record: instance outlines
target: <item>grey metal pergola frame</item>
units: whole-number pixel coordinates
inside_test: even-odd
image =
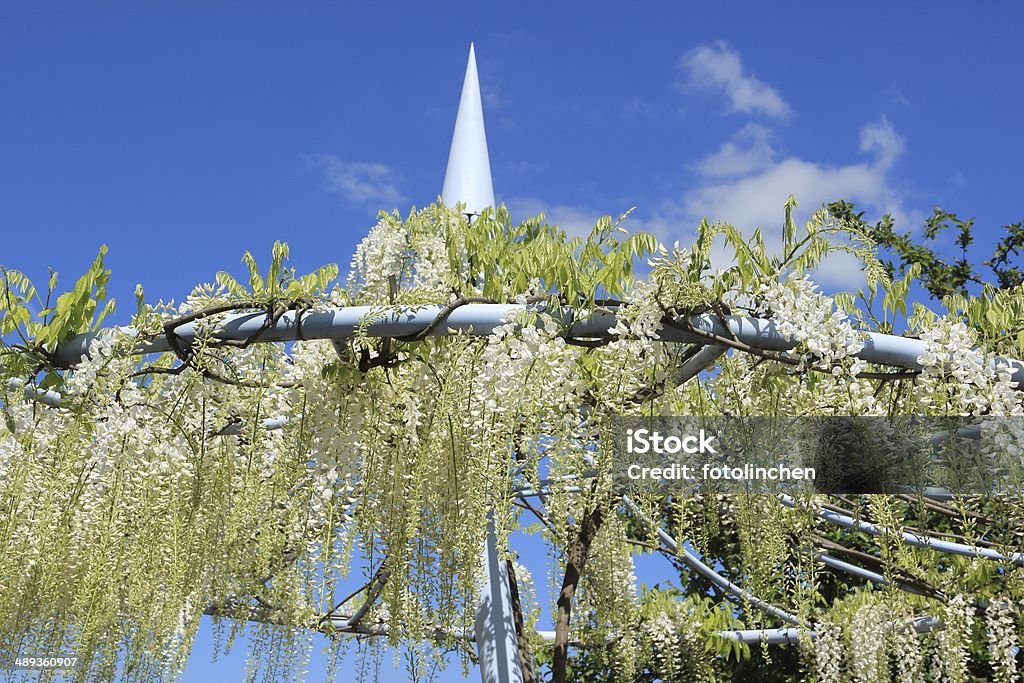
[[[260,331],[259,342],[318,340],[342,341],[353,338],[360,327],[370,337],[413,337],[427,330],[432,335],[467,334],[486,337],[516,313],[540,308],[536,305],[471,304],[448,311],[443,305],[427,305],[383,310],[379,307],[346,307],[284,314],[271,329],[265,328],[266,312],[239,313],[226,316],[213,333],[215,339],[246,340]],[[497,555],[497,541],[491,526],[483,557],[488,577],[474,633],[441,634],[476,642],[480,656],[482,681],[521,681],[507,573]],[[663,548],[726,594],[790,625],[788,627],[721,632],[723,636],[749,643],[782,644],[796,642],[803,633],[815,638],[813,627],[801,624],[797,616],[757,597],[710,567],[692,550],[660,528],[654,528]],[[736,340],[755,349],[782,352],[790,351],[795,344],[780,333],[772,320],[734,316],[694,315],[685,320],[687,328]],[[913,370],[921,369],[919,358],[924,349],[922,341],[872,332],[857,357],[872,363]],[[661,333],[662,341],[695,344],[700,348],[680,368],[674,381],[684,383],[715,362],[727,349],[708,343],[704,336],[668,326]],[[1024,553],[1007,554],[904,531],[901,538],[908,544],[945,553],[1024,565]],[[615,323],[614,313],[598,312],[577,319],[575,311],[549,311],[562,326],[561,333],[575,339],[602,338]],[[840,527],[877,535],[889,533],[882,527],[829,510],[814,509],[814,514],[821,520]],[[820,552],[815,558],[828,567],[876,584],[889,583],[884,576]],[[332,630],[364,635],[388,635],[386,626],[364,626],[352,615],[331,615]],[[75,337],[57,350],[57,361],[72,365],[83,358],[97,333]],[[573,484],[573,480],[530,482],[520,480],[512,489],[513,499],[523,500],[552,493],[554,484]],[[59,393],[28,386],[24,390],[26,397],[54,407],[61,405]],[[161,337],[138,343],[138,353],[158,353],[172,350],[169,340]],[[197,330],[190,323],[174,329],[178,345],[187,347],[196,340]],[[622,497],[624,511],[646,523],[653,525],[627,496]],[[1017,382],[1024,378],[1024,362],[1004,358]],[[915,621],[914,629],[924,632],[940,626],[934,620]],[[268,418],[262,423],[266,430],[284,427],[284,418]],[[788,496],[780,496],[781,504],[796,508],[798,501]],[[542,638],[553,640],[555,632],[539,632]],[[915,592],[915,588],[899,585],[901,589]],[[444,323],[435,324],[440,315]]]
[[[456,334],[489,335],[518,311],[545,310],[559,324],[559,333],[570,339],[603,339],[616,322],[614,312],[600,311],[589,313],[531,305],[474,303],[451,309],[441,304],[386,308],[357,306],[286,312],[267,328],[267,312],[242,312],[225,315],[211,335],[222,340],[277,342],[351,339],[359,332],[370,337],[411,338],[424,332],[432,336]],[[477,643],[482,679],[485,683],[522,681],[507,572],[497,553],[497,541],[492,523],[481,555],[488,581],[480,597],[475,632],[438,633],[438,638],[454,637]],[[461,202],[472,215],[494,204],[474,50],[471,46],[442,197],[448,206]],[[771,320],[740,316],[693,315],[659,332],[663,342],[693,344],[695,350],[676,372],[675,382],[686,382],[711,365],[729,349],[720,340],[732,340],[734,347],[785,354],[794,347]],[[730,631],[720,634],[744,642],[778,644],[795,642],[804,634],[814,638],[813,625],[802,624],[797,616],[759,598],[708,566],[694,551],[659,527],[655,529],[662,546],[723,592],[789,625],[782,628]],[[870,332],[856,356],[870,363],[908,370],[920,370],[925,343],[921,340]],[[937,551],[1024,565],[1024,554],[1007,555],[923,535],[903,533],[903,542]],[[354,614],[325,614],[333,631],[367,635],[388,635],[385,625],[366,626],[358,621],[381,591],[369,589],[366,601]],[[78,336],[56,348],[55,361],[69,368],[86,356],[96,333]],[[886,533],[885,529],[832,511],[815,509],[814,514],[830,524],[875,535]],[[820,552],[815,559],[832,568],[873,583],[886,584],[886,577]],[[552,485],[573,484],[567,480],[531,483],[519,479],[512,488],[512,501],[523,501],[552,492]],[[138,341],[138,354],[174,351],[168,336]],[[24,386],[25,397],[53,407],[60,406],[60,393]],[[176,327],[172,333],[179,348],[189,347],[199,335],[195,322]],[[645,523],[656,527],[626,495],[621,498],[622,510]],[[1014,359],[1000,359],[1009,366],[1013,380],[1024,386],[1024,362]],[[939,626],[935,620],[925,619],[914,623],[915,630],[926,631]],[[267,430],[284,427],[284,418],[269,418],[262,423]],[[794,508],[799,503],[783,495],[781,503]],[[554,640],[554,632],[540,632],[543,639]],[[208,613],[218,613],[218,606],[210,606]]]
[[[357,306],[286,312],[268,329],[266,312],[237,313],[225,317],[214,336],[219,339],[241,341],[257,336],[259,342],[278,342],[308,340],[342,340],[354,337],[361,328],[366,336],[395,338],[411,335],[445,336],[456,334],[487,336],[518,312],[546,310],[559,324],[565,337],[573,339],[599,339],[608,337],[608,330],[616,324],[614,313],[599,311],[580,317],[577,311],[544,309],[541,305],[519,304],[468,304],[447,312],[446,305],[433,304],[383,309],[379,306]],[[709,365],[725,349],[707,342],[709,338],[734,340],[753,349],[784,353],[793,349],[796,343],[782,334],[773,320],[741,316],[702,314],[680,319],[680,327],[665,327],[658,334],[662,341],[704,345],[706,353],[695,365]],[[878,333],[867,333],[863,347],[855,356],[870,363],[909,370],[921,370],[920,356],[925,352],[926,343],[918,339]],[[54,356],[58,362],[70,366],[84,357],[97,333],[76,336],[58,348]],[[139,344],[139,353],[159,353],[173,350],[169,340],[162,336]],[[194,322],[174,328],[174,336],[182,347],[195,342],[198,333]],[[1002,357],[996,361],[1008,365],[1012,380],[1024,386],[1024,361]],[[443,319],[442,325],[434,322],[440,315]]]

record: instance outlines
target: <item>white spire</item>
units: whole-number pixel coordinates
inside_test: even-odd
[[[465,204],[467,213],[478,214],[485,208],[494,206],[494,198],[474,46],[471,42],[467,65],[441,198],[446,206],[453,206],[461,201]]]

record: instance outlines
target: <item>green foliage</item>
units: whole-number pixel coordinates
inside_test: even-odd
[[[970,297],[957,293],[946,296],[943,302],[947,309],[955,315],[962,317],[967,324],[979,331],[982,341],[996,352],[1013,357],[1024,357],[1024,285],[1017,285],[1011,288],[998,289],[991,284],[986,284],[978,297]]]
[[[967,250],[975,243],[974,218],[965,219],[936,207],[922,226],[920,238],[909,232],[897,232],[892,216],[887,215],[873,225],[867,224],[851,202],[839,201],[829,204],[829,211],[843,222],[865,231],[879,246],[899,261],[885,260],[884,266],[890,277],[903,276],[885,288],[882,318],[875,318],[881,330],[890,330],[897,316],[907,317],[909,300],[915,284],[942,303],[946,310],[962,319],[979,333],[980,338],[997,352],[1016,357],[1024,352],[1024,277],[1015,261],[1024,245],[1024,221],[1002,226],[1004,233],[996,243],[991,257],[980,264],[972,263]],[[915,302],[908,320],[911,330],[932,321],[934,315],[920,304]],[[944,257],[938,245],[947,231],[954,231],[953,241],[960,254],[955,258]],[[868,311],[873,310],[874,296],[873,290],[869,296],[860,293]],[[983,273],[979,265],[987,267],[989,275]]]
[[[1002,226],[1004,234],[997,242],[990,258],[980,264],[988,268],[994,280],[987,280],[968,256],[968,249],[974,242],[975,218],[962,219],[956,214],[935,207],[923,226],[920,237],[916,237],[910,232],[897,232],[893,217],[887,214],[872,226],[864,221],[864,212],[858,212],[852,203],[841,200],[828,204],[829,211],[837,218],[862,229],[881,247],[890,252],[898,261],[887,260],[884,264],[890,275],[905,273],[913,266],[919,269],[922,285],[932,297],[939,299],[955,294],[966,295],[969,288],[989,283],[998,289],[1012,289],[1024,283],[1024,274],[1015,262],[1024,244],[1024,220]],[[948,230],[955,230],[954,243],[960,254],[954,258],[943,257],[938,246],[941,236]]]
[[[257,262],[249,251],[244,252],[242,262],[247,266],[249,287],[247,288],[225,271],[217,272],[216,282],[227,290],[229,295],[241,301],[247,301],[264,305],[283,300],[294,302],[313,299],[317,295],[327,291],[331,283],[337,278],[339,270],[337,264],[327,264],[306,275],[297,276],[294,269],[286,267],[285,263],[289,255],[289,246],[281,241],[275,241],[271,254],[271,259],[266,276],[261,275]]]
[[[586,516],[603,508],[609,517],[590,547],[570,632],[595,647],[577,651],[570,665],[576,680],[793,680],[807,677],[807,652],[746,646],[720,631],[779,626],[742,598],[726,595],[663,547],[659,552],[679,570],[680,586],[636,590],[632,550],[650,557],[653,531],[619,515],[604,432],[614,415],[895,415],[1020,409],[1004,380],[884,377],[882,367],[854,367],[848,355],[827,366],[804,344],[789,356],[731,352],[692,382],[674,380],[680,362],[700,346],[671,345],[656,336],[677,314],[745,312],[796,325],[766,304],[773,292],[791,294],[826,318],[795,330],[805,337],[831,325],[858,340],[865,330],[890,331],[904,317],[913,332],[930,333],[943,318],[910,300],[919,278],[952,287],[967,271],[914,250],[903,268],[880,263],[873,249],[896,234],[863,224],[848,204],[838,220],[819,210],[800,228],[792,196],[785,204],[780,243],[729,225],[702,223],[689,250],[662,247],[652,235],[625,231],[625,218],[601,217],[586,237],[572,237],[540,216],[514,225],[504,206],[470,220],[442,206],[384,215],[359,249],[344,288],[333,264],[301,276],[287,265],[288,246],[277,241],[263,270],[249,251],[243,257],[247,278],[218,272],[215,283],[198,286],[183,303],[198,334],[192,346],[143,363],[124,352],[138,341],[125,335],[70,370],[54,366],[53,350],[71,336],[98,327],[110,309],[102,253],[69,292],[58,294],[56,273],[50,276],[45,299],[20,271],[4,270],[0,298],[0,378],[22,381],[0,387],[0,540],[0,621],[17,639],[80,648],[90,678],[115,679],[117,661],[131,661],[135,680],[155,680],[182,666],[203,610],[238,619],[263,621],[271,665],[293,662],[300,629],[341,637],[345,621],[328,619],[335,604],[352,613],[340,585],[365,566],[388,578],[355,591],[360,598],[379,594],[364,622],[389,626],[392,642],[419,643],[469,627],[480,581],[479,551],[492,509],[501,539],[518,526],[548,542],[556,584]],[[1014,548],[1024,517],[1019,501],[962,500],[950,505],[865,497],[808,498],[892,529],[878,538],[842,532],[766,496],[750,495],[643,500],[652,517],[727,578],[794,614],[808,628],[830,620],[876,618],[879,592],[815,564],[823,548],[841,547],[891,581],[884,594],[898,616],[943,615],[943,599],[956,593],[1016,601],[1024,595],[1019,568],[906,547],[898,530],[924,529],[1000,548]],[[286,310],[357,304],[378,313],[428,304],[453,307],[493,301],[532,304],[487,338],[456,335],[260,345],[216,336],[221,317],[240,310],[266,312],[264,331]],[[1021,287],[986,287],[979,297],[953,290],[945,305],[971,325],[984,352],[1022,356],[1024,304]],[[827,297],[804,279],[835,252],[852,254],[864,264],[867,290]],[[566,339],[559,314],[586,315],[615,309],[617,326],[599,339]],[[178,306],[148,306],[140,286],[135,327],[162,336],[183,320]],[[554,481],[540,513],[511,506],[513,486],[538,486],[541,475]],[[963,254],[970,244],[972,223],[937,213],[927,240],[954,228]],[[46,373],[39,387],[64,391],[60,410],[33,403],[21,390]],[[968,634],[979,661],[989,655],[979,628]],[[1014,237],[994,259],[1009,277]],[[924,595],[899,595],[897,580],[924,587]],[[523,581],[524,603],[542,602]],[[529,526],[525,514],[538,514],[542,524]],[[650,257],[646,279],[635,272]],[[723,244],[731,260],[716,260]]]
[[[71,290],[57,295],[58,274],[51,270],[44,300],[38,290],[22,272],[0,266],[0,343],[5,343],[1,337],[16,337],[25,351],[37,360],[46,362],[59,344],[80,333],[99,329],[107,315],[114,311],[115,303],[113,299],[107,300],[107,286],[111,272],[104,267],[103,258],[107,252],[107,247],[102,245],[96,258],[85,272],[75,283]]]
[[[542,290],[571,305],[593,306],[597,299],[624,296],[631,281],[635,261],[656,251],[657,241],[653,235],[645,233],[631,234],[621,226],[632,210],[614,220],[606,215],[598,220],[586,238],[568,238],[564,230],[545,222],[543,213],[514,226],[506,209],[502,206],[495,212],[487,210],[473,222],[462,225],[469,265],[467,282],[462,285],[475,288],[482,285],[482,295],[497,300],[507,299],[510,292],[525,292],[533,281],[538,281]]]

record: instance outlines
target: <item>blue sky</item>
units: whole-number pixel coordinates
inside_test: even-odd
[[[778,233],[785,197],[794,192],[806,212],[825,201],[847,198],[874,217],[891,210],[910,229],[936,205],[979,219],[979,261],[1001,225],[1024,218],[1020,194],[1024,136],[1020,131],[1024,62],[1018,35],[1024,14],[1020,4],[931,2],[863,3],[859,5],[746,3],[508,4],[500,9],[457,3],[306,3],[299,9],[266,3],[147,4],[108,2],[88,10],[78,3],[0,6],[0,264],[26,270],[42,282],[48,265],[70,278],[82,272],[101,244],[109,245],[113,292],[123,303],[118,320],[126,320],[135,283],[142,281],[150,298],[179,299],[221,269],[238,270],[246,248],[265,261],[275,238],[287,241],[300,271],[334,260],[344,269],[378,210],[426,205],[439,195],[469,42],[476,41],[496,196],[520,218],[544,209],[550,220],[580,233],[598,216],[638,206],[631,225],[686,244],[702,215]],[[188,680],[237,675],[243,665],[232,660],[210,669],[195,655]],[[839,261],[820,277],[835,287],[856,282],[855,269]]]
[[[378,209],[424,205],[440,192],[468,44],[476,40],[497,199],[522,216],[544,208],[553,220],[580,231],[596,216],[638,206],[633,225],[685,243],[701,215],[778,230],[783,200],[793,191],[805,209],[844,196],[874,214],[892,209],[912,223],[936,204],[977,218],[982,231],[1020,219],[1022,58],[1014,31],[1024,12],[1017,4],[876,3],[858,12],[803,3],[784,8],[753,3],[696,9],[571,3],[489,10],[451,3],[381,7],[309,4],[294,12],[268,3],[155,6],[109,3],[91,11],[70,3],[35,7],[5,5],[0,14],[0,263],[42,274],[51,265],[69,277],[82,271],[101,243],[109,244],[114,287],[127,315],[136,280],[154,297],[178,299],[220,269],[237,267],[245,248],[264,256],[275,238],[289,241],[298,268],[335,260],[344,266]]]

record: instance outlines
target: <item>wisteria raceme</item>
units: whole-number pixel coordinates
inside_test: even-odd
[[[713,681],[712,666],[700,658],[699,653],[702,649],[702,640],[688,612],[686,603],[681,603],[674,608],[658,614],[644,623],[644,633],[653,652],[653,657],[657,665],[660,676],[663,680],[681,683],[685,681]]]
[[[912,621],[908,618],[904,617],[896,621],[891,631],[892,641],[892,656],[898,681],[909,683],[925,683],[925,655],[921,641],[921,637],[914,630]]]
[[[823,620],[817,624],[817,636],[813,646],[815,669],[820,683],[841,683],[843,679],[842,675],[845,650],[843,642],[843,630],[839,625]]]
[[[1012,606],[1006,602],[996,600],[990,602],[985,611],[985,628],[992,665],[995,674],[993,680],[999,683],[1007,683],[1017,680],[1017,671],[1016,652],[1019,647],[1018,643],[1015,612]]]
[[[791,276],[783,282],[776,282],[763,286],[759,294],[776,322],[779,333],[788,339],[799,342],[826,368],[830,368],[833,364],[858,352],[864,345],[864,334],[853,329],[844,313],[837,311],[832,299],[817,291],[817,286],[804,276]]]
[[[387,295],[390,277],[396,277],[401,273],[409,246],[409,236],[401,220],[392,215],[383,215],[377,224],[357,247],[352,260],[348,286],[350,292],[358,291],[369,297],[381,297]]]
[[[616,325],[609,329],[609,333],[619,338],[630,338],[648,342],[645,348],[652,349],[651,342],[659,338],[658,333],[662,327],[663,312],[658,304],[656,283],[645,281],[635,282],[626,298],[628,303],[616,310]]]
[[[889,679],[886,647],[889,624],[887,617],[887,609],[882,605],[872,601],[858,607],[849,628],[851,644],[849,659],[855,683],[883,683]]]
[[[961,321],[948,318],[939,318],[934,325],[922,331],[920,337],[926,344],[926,350],[918,360],[924,369],[918,381],[923,396],[949,414],[974,414],[981,412],[1007,416],[1024,414],[1020,398],[1006,363],[995,359],[993,354],[977,347],[977,333]]]
[[[974,620],[974,607],[967,596],[959,594],[950,598],[942,611],[943,628],[935,635],[935,679],[944,683],[964,683],[969,680],[968,666],[969,658],[970,633]]]

